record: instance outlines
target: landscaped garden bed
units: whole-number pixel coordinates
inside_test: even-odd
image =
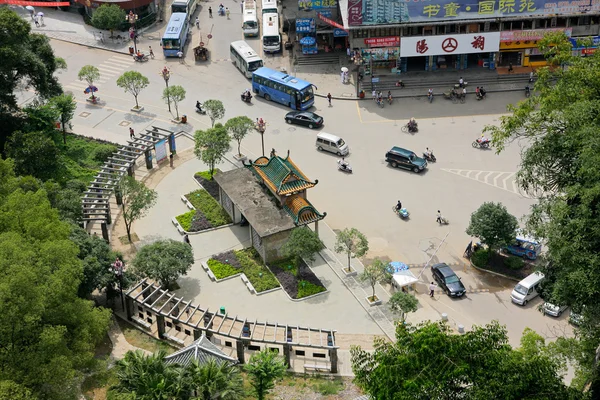
[[[274,273],[283,288],[292,299],[300,299],[326,291],[326,289],[322,283],[302,259],[297,260],[293,258],[290,258],[269,264],[270,270]]]
[[[496,252],[489,252],[486,250],[482,249],[476,251],[471,257],[471,261],[476,267],[520,280],[526,277],[535,271],[535,264],[529,262],[525,262],[521,259],[515,256],[509,256]]]
[[[218,183],[211,178],[209,171],[203,171],[195,173],[194,178],[215,200],[219,201],[219,187]],[[214,172],[215,174],[221,171],[217,169]]]
[[[254,248],[248,248],[242,250],[230,251],[213,256],[206,262],[209,268],[217,279],[223,279],[243,272],[253,287],[257,294],[280,286],[277,280],[273,274],[267,267],[263,265],[260,257]]]
[[[189,193],[184,196],[192,205],[196,209],[180,215],[175,218],[185,232],[197,232],[226,225],[232,223],[232,220],[218,202],[205,190],[200,189]]]

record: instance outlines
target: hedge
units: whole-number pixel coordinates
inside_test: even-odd
[[[184,195],[186,198],[195,208],[203,213],[213,227],[219,227],[231,223],[232,221],[230,217],[216,200],[205,190],[200,189]]]

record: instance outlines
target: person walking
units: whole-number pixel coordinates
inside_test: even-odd
[[[179,62],[182,63],[184,62],[183,56],[183,52],[181,50],[177,52],[177,57],[179,58]]]
[[[169,158],[170,167],[172,168],[173,167],[173,163],[174,157],[173,153],[171,151]]]
[[[31,20],[34,21],[35,9],[34,7],[31,7],[29,11],[30,13]]]
[[[375,90],[373,90],[372,95],[373,100],[376,101],[377,101],[377,91]]]
[[[230,12],[228,8],[226,6],[225,11],[227,19],[230,19]]]
[[[242,15],[243,13],[243,2],[240,2],[240,7]]]
[[[331,101],[332,99],[332,97],[330,93],[329,94],[328,92],[327,97],[329,103],[329,107],[333,106],[332,105]]]
[[[442,221],[442,215],[440,209],[439,211],[438,209],[437,214],[436,222],[441,223]]]
[[[197,16],[195,20],[195,24],[198,30],[199,28],[200,30],[200,22],[198,17]]]
[[[153,50],[151,46],[149,46],[149,54],[152,59],[156,58],[155,57]]]
[[[508,73],[512,73],[513,71],[513,66],[512,62],[509,62]]]
[[[183,242],[191,246],[191,245],[188,234],[185,234],[183,238]]]
[[[209,6],[208,10],[209,14],[209,18],[213,18],[212,9],[213,8]]]
[[[459,86],[461,89],[464,85],[464,81],[462,77],[460,77],[459,82]]]
[[[130,139],[134,139],[135,137],[134,130],[131,126],[129,129]]]
[[[34,18],[34,22],[36,27],[39,27],[40,26],[39,21],[37,16],[35,17]]]
[[[437,287],[437,285],[432,281],[430,285],[429,286],[429,296],[433,298],[434,296],[435,290]]]

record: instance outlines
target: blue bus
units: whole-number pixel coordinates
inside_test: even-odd
[[[163,52],[165,57],[177,57],[180,50],[182,53],[187,40],[189,27],[188,26],[187,13],[173,13],[171,17],[161,41]]]
[[[171,6],[171,13],[184,13],[188,14],[187,18],[189,22],[190,21],[196,9],[197,5],[196,0],[174,0]]]
[[[265,67],[262,67],[253,72],[252,79],[252,87],[257,96],[261,96],[268,100],[272,100],[297,110],[306,110],[313,106],[314,102],[314,98],[313,85],[306,81],[291,76],[286,73],[273,70]]]

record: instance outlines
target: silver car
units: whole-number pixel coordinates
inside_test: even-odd
[[[546,315],[549,315],[554,317],[558,317],[569,307],[567,306],[559,306],[548,302],[544,302],[541,308],[543,313]]]

